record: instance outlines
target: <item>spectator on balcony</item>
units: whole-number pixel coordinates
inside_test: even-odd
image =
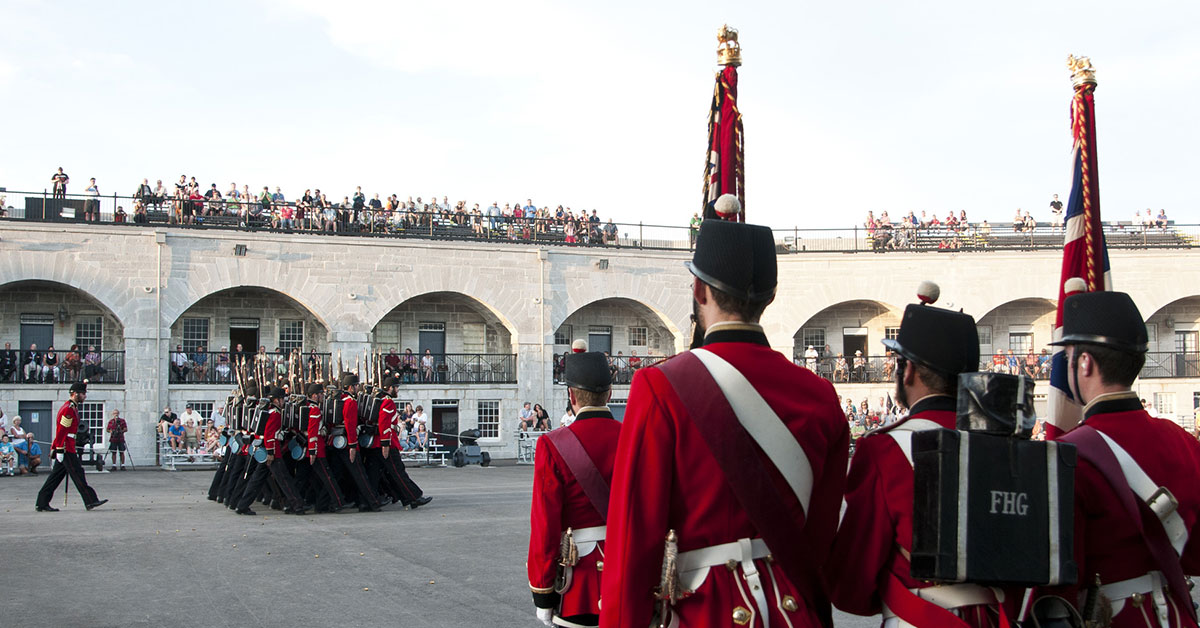
[[[83,375],[84,379],[101,378],[107,373],[106,369],[102,367],[102,356],[94,345],[89,345],[87,352],[84,356],[83,361]]]
[[[402,378],[404,383],[413,383],[417,380],[418,362],[417,356],[412,353],[411,348],[406,348],[401,361],[401,368]]]
[[[175,352],[172,353],[170,359],[170,367],[174,382],[178,383],[186,381],[192,370],[192,365],[187,355],[183,350],[181,345],[177,345]]]
[[[61,368],[63,373],[63,380],[72,382],[78,381],[82,370],[82,359],[78,344],[73,344],[70,348],[64,355]]]
[[[887,382],[891,382],[896,368],[896,355],[890,350],[886,350],[883,362],[883,370],[882,381]]]
[[[52,197],[55,199],[65,199],[67,186],[69,182],[69,176],[65,174],[62,167],[59,167],[57,172],[53,174],[51,179],[53,187],[53,193]]]
[[[1007,372],[1007,361],[1003,354],[998,352],[994,354],[992,358],[991,369],[992,373],[998,373],[1003,374]]]
[[[423,379],[426,382],[434,382],[434,375],[435,361],[430,349],[426,349],[425,353],[421,359],[421,364]]]
[[[37,467],[42,463],[42,452],[40,446],[35,440],[35,436],[33,432],[26,432],[22,439],[13,438],[13,445],[18,455],[17,463],[18,467],[17,475],[22,475],[26,474],[37,475]]]
[[[1057,194],[1054,194],[1050,203],[1049,206],[1051,210],[1052,218],[1051,222],[1052,226],[1052,233],[1062,227],[1063,223],[1063,204],[1059,199]]]
[[[805,360],[804,363],[805,368],[815,373],[817,369],[817,361],[819,354],[813,345],[808,345],[804,355]]]
[[[643,366],[643,361],[641,357],[639,357],[636,350],[632,350],[631,355],[629,359],[629,367],[631,372],[635,372]]]
[[[856,350],[852,363],[853,373],[852,381],[861,383],[866,381],[866,373],[867,361],[861,350]]]
[[[23,352],[21,366],[22,364],[23,375],[26,383],[32,383],[44,376],[43,371],[43,353],[38,350],[36,343],[32,343],[27,351]]]
[[[1007,372],[1012,375],[1017,375],[1021,374],[1020,357],[1015,355],[1013,349],[1008,349],[1006,360]]]
[[[395,348],[390,348],[388,353],[384,359],[385,367],[393,373],[398,374],[400,373],[401,359],[397,353]]]
[[[849,369],[847,362],[843,354],[839,352],[836,357],[836,360],[834,361],[833,376],[835,382],[846,382]]]
[[[202,345],[197,347],[197,350],[191,356],[191,360],[193,371],[198,381],[203,382],[207,382],[208,354],[206,347]]]
[[[1043,348],[1038,358],[1036,377],[1039,379],[1048,379],[1050,375],[1050,371],[1052,360],[1048,350]]]
[[[1023,371],[1024,375],[1031,378],[1035,378],[1038,370],[1038,358],[1031,346],[1024,358],[1023,363]]]
[[[8,382],[17,371],[19,359],[17,351],[13,350],[10,343],[5,342],[4,349],[0,354],[0,382]]]
[[[43,355],[43,364],[42,369],[44,381],[51,381],[58,382],[60,377],[59,360],[57,353],[51,344]]]

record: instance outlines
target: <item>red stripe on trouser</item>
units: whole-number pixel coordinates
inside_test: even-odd
[[[406,493],[411,501],[417,499],[417,498],[407,486],[403,479],[399,469],[397,467],[393,458],[390,455],[386,460],[391,469],[394,480],[399,485],[400,489]]]
[[[333,483],[327,467],[321,458],[316,466],[319,473],[327,486],[326,490],[327,492],[339,508],[343,507],[343,503],[341,498],[340,491],[336,490]]]

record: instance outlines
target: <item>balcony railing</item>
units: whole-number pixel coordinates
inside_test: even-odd
[[[666,359],[669,356],[613,356],[609,358],[609,368],[613,385],[629,385],[636,371],[642,368],[653,366]],[[564,368],[564,355],[555,355],[553,374],[555,384],[564,384],[563,378]]]
[[[1167,378],[1200,378],[1200,352],[1151,352],[1147,354],[1145,365],[1139,376],[1144,379]]]
[[[67,384],[85,380],[91,384],[125,384],[124,351],[104,351],[83,354],[76,359],[69,359],[69,351],[55,351],[52,360],[46,360],[51,355],[42,351],[37,361],[24,361],[26,357],[25,353],[19,353],[16,364],[10,364],[6,361],[0,363],[0,383],[12,383],[46,385]]]
[[[293,202],[267,203],[225,200],[191,200],[151,197],[69,195],[57,200],[46,190],[39,192],[9,191],[0,193],[10,207],[0,207],[0,219],[36,222],[86,222],[117,224],[131,228],[165,226],[181,228],[290,233],[316,233],[370,237],[533,243],[540,245],[586,246],[668,250],[691,250],[697,230],[685,225],[594,222],[577,218],[574,226],[562,219],[487,215],[486,211],[382,209],[336,205],[320,209]],[[1005,221],[915,225],[897,222],[883,226],[851,226],[835,228],[773,227],[778,253],[928,252],[935,253],[1010,250],[1061,250],[1064,239],[1062,227],[1045,221],[1028,227]],[[1109,221],[1102,226],[1109,249],[1179,249],[1200,246],[1200,225],[1162,221],[1140,224],[1130,221]],[[142,204],[146,211],[135,214],[135,202]],[[666,212],[683,217],[689,211]]]
[[[401,359],[398,370],[401,385],[434,384],[495,384],[516,383],[516,354],[431,354],[427,356],[414,355],[411,361]],[[171,384],[190,385],[235,385],[237,380],[233,365],[244,361],[252,372],[261,367],[272,377],[288,377],[289,368],[287,356],[276,353],[263,354],[227,352],[189,352],[180,353],[172,351],[167,355]],[[292,370],[303,375],[304,380],[320,379],[329,374],[332,360],[333,371],[337,370],[336,359],[329,353],[304,353],[292,360]],[[345,370],[354,368],[354,362],[342,363]]]

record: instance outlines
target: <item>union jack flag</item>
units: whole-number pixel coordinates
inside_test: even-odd
[[[1110,266],[1100,215],[1094,95],[1096,85],[1089,60],[1071,57],[1069,64],[1075,75],[1075,92],[1071,107],[1072,132],[1074,140],[1072,189],[1069,197],[1064,226],[1065,238],[1054,337],[1055,342],[1061,338],[1065,298],[1074,293],[1112,289]],[[1068,365],[1063,347],[1056,347],[1052,362],[1048,407],[1047,436],[1068,432],[1078,424],[1082,416],[1082,408],[1073,398],[1068,385]]]

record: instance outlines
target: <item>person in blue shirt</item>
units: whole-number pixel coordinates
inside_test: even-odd
[[[10,476],[15,475],[16,465],[16,454],[7,434],[0,433],[0,475],[6,475]]]
[[[12,444],[18,456],[17,464],[18,468],[17,475],[27,474],[38,475],[36,468],[41,464],[42,458],[42,452],[40,446],[34,439],[34,435],[31,431],[25,433],[24,439]]]

